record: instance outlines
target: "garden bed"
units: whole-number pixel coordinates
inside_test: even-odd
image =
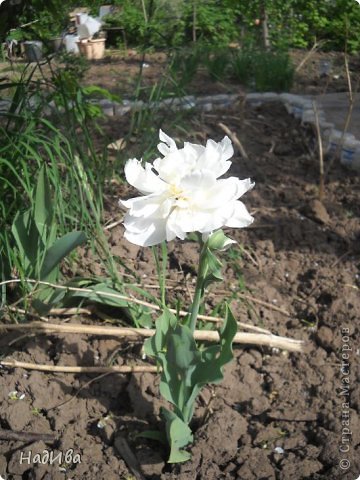
[[[246,197],[246,204],[256,218],[251,228],[227,232],[244,248],[224,255],[226,285],[220,291],[213,287],[208,297],[208,312],[223,299],[233,294],[232,307],[237,320],[270,329],[273,333],[307,341],[305,353],[299,354],[251,346],[235,348],[235,359],[226,369],[222,385],[206,388],[197,405],[194,422],[195,442],[191,448],[192,460],[180,466],[166,466],[166,449],[159,444],[135,436],[142,431],[161,428],[158,415],[162,402],[158,393],[159,376],[151,373],[98,375],[51,373],[2,368],[0,372],[1,398],[0,416],[2,429],[56,435],[57,441],[46,444],[42,441],[28,443],[0,440],[0,474],[9,479],[129,479],[139,467],[146,479],[278,479],[282,480],[319,479],[355,479],[360,473],[359,453],[360,431],[359,351],[355,341],[359,333],[360,303],[359,296],[360,278],[360,177],[335,164],[328,177],[323,205],[318,200],[318,162],[311,136],[276,102],[256,108],[238,102],[230,108],[204,113],[188,114],[187,125],[192,137],[184,139],[204,143],[206,138],[222,139],[221,122],[238,136],[248,156],[247,160],[235,153],[231,174],[254,179],[257,185]],[[74,335],[40,335],[21,337],[10,332],[1,336],[0,345],[13,360],[52,365],[135,365],[148,365],[142,356],[140,343],[96,336]],[[169,244],[168,298],[189,304],[194,283],[198,254],[195,243],[178,241]],[[156,276],[150,250],[137,247],[123,240],[123,226],[118,225],[107,232],[112,254],[126,260],[128,266],[136,271],[143,284],[156,285]],[[121,183],[115,183],[106,198],[106,220],[110,222],[122,217],[116,202],[135,193]],[[70,317],[70,323],[108,324],[123,320],[119,311],[100,315]],[[46,450],[65,453],[60,464],[28,464],[24,458]],[[113,139],[127,133],[129,118],[104,120],[103,129]],[[102,274],[101,266],[93,262],[91,252],[83,250],[77,273]],[[139,152],[136,136],[127,148],[128,157]],[[183,134],[175,130],[167,133],[184,141]],[[344,378],[349,378],[349,390],[344,389]],[[104,137],[98,137],[98,146],[103,147]],[[341,355],[350,351],[349,360]],[[253,298],[244,300],[243,293]],[[350,364],[349,372],[343,362]]]

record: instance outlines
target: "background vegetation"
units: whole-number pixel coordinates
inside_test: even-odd
[[[343,50],[346,38],[349,51],[355,52],[360,50],[360,38],[358,34],[360,23],[360,8],[355,0],[240,0],[113,0],[106,2],[98,0],[49,0],[32,0],[13,5],[8,1],[4,2],[0,8],[0,36],[5,37],[11,27],[30,22],[37,19],[37,23],[23,29],[22,34],[26,37],[52,37],[59,34],[67,25],[69,11],[74,7],[89,7],[93,14],[97,14],[100,5],[106,3],[118,7],[118,12],[107,18],[107,24],[124,28],[129,45],[162,48],[170,46],[177,47],[198,40],[219,46],[235,41],[257,43],[262,35],[262,27],[267,20],[269,39],[272,45],[278,48],[300,47],[306,48],[312,45],[315,40],[326,40],[325,48]]]

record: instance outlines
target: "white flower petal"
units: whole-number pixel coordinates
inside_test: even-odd
[[[167,154],[177,150],[177,147],[175,142],[172,138],[167,135],[160,129],[159,134],[159,139],[160,139],[162,143],[159,143],[157,147],[160,152],[161,153],[165,156]]]
[[[230,168],[233,151],[230,139],[225,136],[221,142],[208,141],[205,147],[185,142],[183,149],[178,149],[174,140],[160,130],[160,143],[158,147],[164,157],[156,159],[152,165],[148,163],[143,168],[138,160],[132,159],[127,162],[125,170],[127,180],[145,195],[120,202],[129,210],[124,221],[127,239],[137,245],[148,246],[178,238],[184,239],[189,232],[200,232],[205,236],[225,226],[232,227],[246,227],[254,220],[239,198],[254,185],[250,179],[240,180],[235,177],[218,180]]]
[[[212,215],[208,212],[200,211],[202,210],[177,208],[170,214],[168,221],[168,228],[172,231],[176,231],[179,238],[183,238],[177,232],[185,232],[186,233],[198,231],[201,232],[207,232],[211,230],[212,223]]]
[[[129,215],[125,216],[124,225],[126,229],[124,234],[125,238],[132,243],[141,246],[152,246],[160,243],[166,240],[166,219],[153,218],[149,219],[141,219],[137,218],[135,219]]]
[[[151,164],[147,163],[145,165],[145,169],[142,167],[141,162],[136,159],[129,159],[126,164],[124,169],[126,178],[129,184],[133,186],[142,193],[147,194],[162,191],[165,187],[162,181],[152,170]]]
[[[195,171],[191,173],[184,176],[178,186],[185,191],[191,193],[189,194],[193,194],[198,191],[205,190],[205,191],[214,187],[216,183],[216,179],[214,173],[208,170],[201,171]]]
[[[252,189],[255,185],[255,182],[252,182],[250,178],[249,178],[241,180],[237,179],[238,181],[238,188],[237,199],[241,197],[243,195],[248,191]],[[232,178],[237,178],[235,177],[229,177]]]
[[[232,144],[232,143],[229,137],[225,136],[222,140],[218,145],[218,148],[220,148],[222,156],[222,160],[225,161],[232,157],[234,154],[234,150]]]
[[[233,202],[233,212],[231,216],[224,225],[232,228],[243,228],[248,226],[253,223],[254,219],[249,213],[244,204],[240,201]]]
[[[135,217],[148,217],[154,215],[163,218],[168,216],[172,207],[174,203],[174,200],[168,198],[163,195],[152,194],[147,196],[140,197],[136,197],[128,200],[123,201],[123,200],[120,201],[122,205],[129,209],[129,214]]]
[[[220,205],[224,205],[231,201],[234,201],[241,197],[243,194],[254,186],[250,179],[240,180],[235,177],[228,177],[230,178],[217,180],[215,185],[203,192],[201,199],[201,203],[199,203],[199,207],[206,208],[216,208]]]
[[[216,177],[217,178],[221,176],[228,171],[230,167],[232,162],[227,160],[233,155],[233,149],[229,147],[227,137],[225,137],[222,141],[218,143],[210,139],[207,141],[205,149],[203,153],[199,158],[197,162],[197,169],[207,169],[212,170]]]

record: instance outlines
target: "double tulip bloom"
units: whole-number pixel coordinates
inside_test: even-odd
[[[174,140],[160,130],[160,142],[158,148],[163,157],[143,166],[137,159],[129,159],[125,166],[125,173],[128,183],[135,187],[142,195],[128,200],[120,201],[128,210],[124,220],[125,236],[129,242],[142,246],[150,246],[177,238],[184,239],[189,232],[200,232],[205,238],[213,232],[223,227],[240,228],[246,227],[253,222],[253,218],[239,198],[255,185],[249,179],[241,180],[235,177],[221,178],[229,169],[232,163],[229,159],[233,156],[234,151],[230,139],[226,137],[220,142],[208,140],[205,147],[197,144],[185,143],[183,149],[178,149]]]

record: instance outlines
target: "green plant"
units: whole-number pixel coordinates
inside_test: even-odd
[[[161,413],[165,424],[167,441],[170,448],[169,462],[173,463],[187,461],[191,455],[183,449],[193,440],[190,424],[194,412],[196,399],[205,383],[218,383],[223,377],[222,369],[232,358],[232,342],[238,326],[227,306],[225,314],[225,321],[219,333],[220,344],[209,347],[197,345],[194,338],[198,316],[206,288],[214,282],[223,280],[221,272],[222,265],[217,254],[235,242],[225,236],[221,228],[225,225],[231,227],[244,227],[252,223],[253,219],[238,198],[253,186],[250,179],[240,181],[234,177],[218,180],[230,167],[233,150],[228,136],[218,143],[208,140],[206,147],[187,143],[179,151],[174,140],[161,131],[158,149],[164,158],[157,158],[153,164],[146,163],[145,169],[134,157],[125,164],[125,175],[130,184],[142,192],[143,196],[120,201],[128,211],[124,219],[125,239],[139,246],[154,246],[177,237],[184,240],[188,233],[196,233],[200,249],[200,254],[196,286],[189,315],[184,321],[178,316],[171,314],[165,303],[164,271],[166,260],[166,251],[164,247],[162,253],[162,268],[159,257],[155,257],[160,282],[162,314],[156,323],[156,334],[144,344],[145,352],[156,359],[162,370],[160,391],[164,398],[172,404],[173,410],[162,408]],[[162,439],[163,435],[149,431],[145,436]]]
[[[256,90],[261,91],[289,91],[292,85],[294,76],[294,69],[289,56],[287,53],[279,52],[259,52],[254,58],[254,66],[253,66],[255,86]]]
[[[292,85],[294,76],[294,69],[290,57],[286,52],[278,51],[264,51],[251,49],[249,50],[238,50],[233,56],[231,64],[231,68],[233,77],[243,84],[252,87],[259,91],[286,91],[290,89]]]
[[[86,241],[85,233],[73,231],[57,239],[57,227],[53,205],[54,201],[50,192],[50,188],[45,165],[39,171],[36,189],[33,193],[32,207],[23,213],[18,213],[15,217],[11,230],[13,235],[16,247],[14,254],[18,274],[22,278],[57,283],[59,275],[59,264],[72,250]],[[37,287],[36,292],[32,293],[34,307],[38,308],[50,296],[47,288]]]
[[[222,80],[226,76],[228,67],[230,62],[230,54],[228,48],[223,48],[225,49],[221,49],[209,50],[208,55],[204,58],[204,63],[208,71],[211,78],[215,81]]]
[[[172,55],[169,67],[169,71],[174,81],[180,89],[186,89],[197,73],[199,68],[203,61],[203,57],[205,52],[203,45],[199,44],[190,49],[187,48],[175,50]]]
[[[223,366],[232,360],[232,341],[237,330],[237,324],[228,307],[226,309],[225,321],[219,333],[219,344],[208,347],[197,345],[193,337],[200,304],[205,288],[215,281],[222,281],[221,270],[221,264],[215,255],[216,249],[211,243],[216,241],[210,237],[209,241],[204,243],[202,247],[195,298],[187,324],[182,324],[181,320],[164,308],[163,315],[156,321],[156,332],[154,336],[146,341],[144,347],[146,354],[155,358],[162,369],[160,391],[164,398],[173,405],[173,411],[162,407],[161,414],[166,426],[166,437],[170,448],[169,463],[183,462],[191,458],[190,454],[183,449],[193,441],[193,435],[189,425],[193,416],[197,397],[205,385],[209,383],[219,383],[223,378]],[[163,436],[156,432],[146,432],[143,436],[163,440]],[[215,236],[219,237],[219,231]]]
[[[75,73],[64,75],[61,70],[43,79],[34,80],[34,73],[36,69],[27,67],[16,82],[2,83],[0,90],[12,98],[9,106],[9,110],[0,114],[0,209],[1,213],[0,226],[0,263],[2,280],[10,279],[18,268],[18,260],[14,254],[11,227],[18,212],[24,209],[24,205],[31,209],[34,201],[33,194],[35,187],[34,182],[43,166],[47,165],[48,178],[55,195],[54,216],[60,234],[64,235],[70,230],[82,230],[90,240],[91,247],[105,265],[110,277],[118,284],[122,283],[112,256],[101,224],[102,204],[102,193],[105,180],[111,172],[108,168],[106,150],[103,155],[96,151],[93,132],[97,127],[96,120],[101,113],[100,108],[92,103],[93,96],[102,98],[109,93],[97,87],[81,87]],[[8,301],[8,290],[3,286],[1,292],[1,299],[3,304]]]
[[[232,76],[241,83],[245,85],[249,85],[251,81],[253,75],[252,71],[253,59],[253,55],[252,50],[238,50],[233,53],[231,63],[231,68]]]

